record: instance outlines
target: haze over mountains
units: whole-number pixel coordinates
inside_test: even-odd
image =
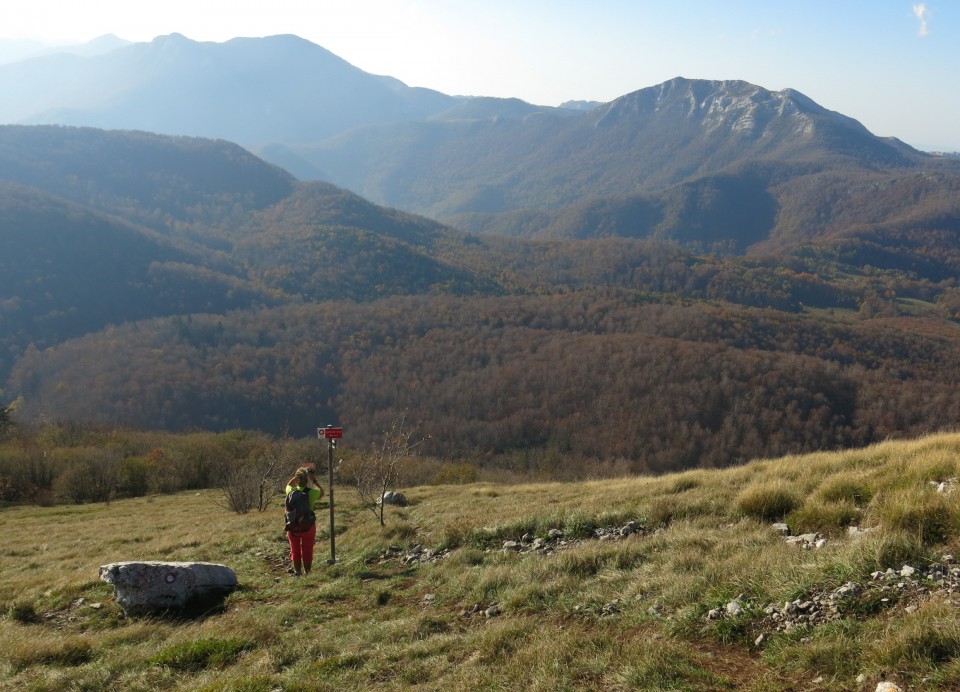
[[[429,423],[435,452],[545,468],[576,458],[612,472],[726,464],[755,456],[851,445],[953,425],[960,414],[957,316],[960,312],[960,161],[918,152],[896,140],[876,138],[858,123],[794,91],[771,92],[746,82],[675,79],[591,108],[543,108],[512,99],[453,97],[364,73],[310,42],[290,36],[207,44],[172,35],[88,58],[58,54],[0,67],[0,122],[0,148],[0,378],[24,418],[84,420],[178,429],[248,427],[306,433],[322,422],[347,424],[359,440],[377,435],[399,409]]]
[[[0,66],[0,122],[67,124],[218,138],[238,142],[304,179],[320,179],[352,190],[374,202],[435,218],[465,230],[534,237],[629,236],[675,240],[699,249],[744,251],[766,241],[790,244],[841,231],[850,223],[889,221],[889,215],[860,218],[863,197],[880,191],[901,216],[916,216],[913,172],[953,177],[958,167],[893,140],[874,137],[855,120],[823,108],[796,91],[772,92],[745,82],[678,79],[626,95],[591,109],[538,107],[515,99],[463,98],[407,87],[393,78],[366,74],[320,47],[292,35],[201,44],[176,34],[91,57],[61,54]]]

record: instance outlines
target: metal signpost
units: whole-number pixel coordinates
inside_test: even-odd
[[[334,498],[334,489],[333,458],[338,439],[342,439],[343,435],[343,428],[336,428],[328,424],[325,428],[317,428],[318,439],[322,440],[327,439],[328,457],[329,508],[330,518],[330,542],[331,556],[327,564],[333,564],[336,562],[335,539]]]

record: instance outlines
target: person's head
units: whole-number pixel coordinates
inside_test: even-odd
[[[296,472],[290,483],[291,486],[299,486],[306,487],[309,482],[309,470],[304,467],[300,467]]]

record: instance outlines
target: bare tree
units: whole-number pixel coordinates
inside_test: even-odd
[[[279,493],[284,476],[284,469],[291,464],[287,458],[290,440],[285,428],[277,440],[260,446],[253,450],[247,458],[230,463],[221,471],[219,486],[224,498],[223,506],[239,514],[244,514],[254,509],[261,512],[267,509],[273,497]]]
[[[13,414],[14,406],[13,404],[6,406],[0,406],[0,442],[13,434],[15,427],[15,423],[13,419]]]
[[[402,462],[415,455],[417,449],[425,439],[420,433],[420,425],[410,427],[406,426],[406,414],[401,414],[384,434],[381,443],[374,443],[368,451],[361,454],[355,464],[354,483],[357,494],[362,503],[376,515],[382,527],[385,525],[384,515],[385,507],[384,497],[392,485],[396,485],[401,480]]]

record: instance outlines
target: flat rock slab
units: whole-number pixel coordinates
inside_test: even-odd
[[[130,561],[113,563],[101,566],[99,573],[100,579],[113,585],[116,602],[129,614],[145,614],[178,610],[189,610],[194,611],[211,608],[221,604],[224,598],[236,589],[238,582],[235,572],[225,565],[201,562]]]

